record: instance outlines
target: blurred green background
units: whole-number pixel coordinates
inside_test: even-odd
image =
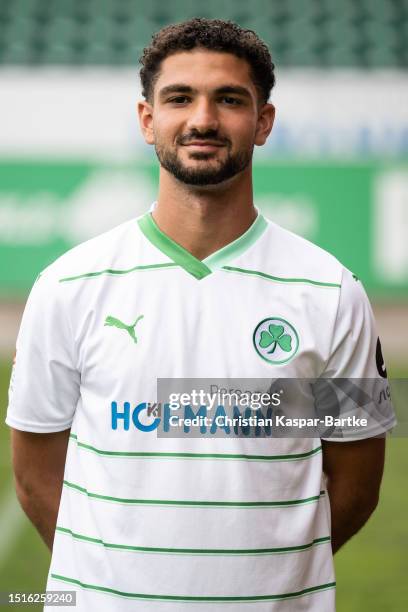
[[[137,72],[138,57],[153,32],[163,25],[196,16],[227,18],[256,31],[270,47],[277,70],[277,84],[271,97],[278,114],[272,135],[266,146],[256,151],[254,170],[255,202],[268,217],[331,251],[363,281],[374,307],[390,378],[408,378],[408,0],[193,0],[174,0],[164,5],[162,0],[0,0],[0,401],[2,422],[5,416],[7,389],[16,334],[27,293],[39,271],[69,247],[143,212],[156,197],[158,169],[152,152],[141,140],[135,110],[140,91]],[[336,555],[338,612],[405,612],[408,608],[407,558],[408,458],[406,439],[389,437],[380,505],[366,527]],[[12,481],[8,428],[0,421],[0,591],[42,591],[45,587],[50,555],[16,502]]]

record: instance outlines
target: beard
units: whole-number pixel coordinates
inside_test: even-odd
[[[232,154],[230,150],[229,142],[226,142],[227,156],[223,161],[215,161],[217,165],[213,164],[209,164],[205,167],[192,168],[185,165],[181,160],[176,150],[167,149],[158,143],[155,146],[156,153],[161,166],[173,175],[178,180],[188,185],[198,186],[217,185],[233,177],[244,170],[251,163],[253,152],[253,147],[249,150],[242,150]],[[212,160],[214,153],[195,152],[190,154],[190,159],[201,160]]]

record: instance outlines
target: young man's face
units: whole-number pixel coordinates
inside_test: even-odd
[[[182,182],[193,185],[215,185],[231,178],[246,168],[251,162],[254,144],[263,145],[273,125],[274,109],[271,104],[260,105],[257,91],[250,75],[250,67],[246,61],[231,54],[198,49],[176,53],[163,60],[158,78],[155,84],[152,104],[145,102],[139,103],[139,113],[143,132],[147,142],[154,145],[161,165]]]

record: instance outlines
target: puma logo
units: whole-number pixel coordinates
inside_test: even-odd
[[[122,329],[126,331],[130,336],[135,343],[137,343],[137,338],[135,333],[135,329],[137,322],[145,316],[141,314],[132,325],[128,325],[124,323],[117,318],[112,316],[107,316],[104,323],[104,326],[111,326],[119,328],[117,329]]]

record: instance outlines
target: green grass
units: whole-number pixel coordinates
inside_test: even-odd
[[[408,546],[406,523],[408,500],[406,481],[408,469],[407,439],[389,438],[387,446],[387,457],[380,503],[375,513],[366,526],[335,557],[338,599],[337,612],[405,612],[408,599],[408,582],[406,578],[406,553]],[[6,561],[0,569],[0,591],[44,591],[50,556],[46,548],[26,517],[25,517],[11,547]],[[9,429],[4,423],[7,390],[10,370],[9,365],[2,363],[0,367],[0,398],[1,412],[0,435],[0,521],[6,498],[10,489],[11,477],[9,438]],[[397,365],[388,368],[390,377],[408,377],[408,368]],[[33,605],[26,608],[34,612],[43,608]],[[5,534],[0,533],[0,549]]]

